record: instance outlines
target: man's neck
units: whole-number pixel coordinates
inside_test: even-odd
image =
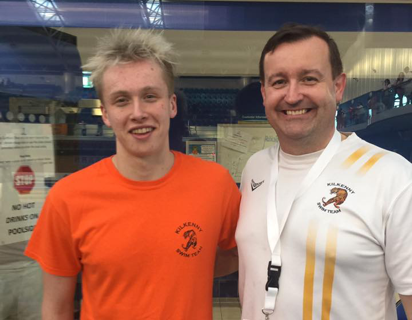
[[[114,165],[121,175],[131,180],[138,181],[152,181],[160,179],[164,176],[170,171],[173,166],[174,162],[174,155],[169,149],[163,156],[139,158],[135,157],[131,158],[130,156],[123,156],[117,153],[112,159]]]
[[[297,140],[290,140],[292,141],[286,140],[286,141],[279,138],[279,142],[282,149],[285,153],[292,155],[302,155],[309,154],[325,149],[334,135],[334,131],[328,135],[326,139],[314,141],[309,137],[308,139],[304,139],[296,141]],[[348,135],[341,134],[341,141],[345,140]]]

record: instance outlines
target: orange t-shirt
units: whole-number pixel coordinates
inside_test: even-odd
[[[81,320],[122,319],[160,319],[193,320],[212,319],[212,292],[215,255],[217,245],[227,250],[235,246],[234,236],[238,215],[240,196],[238,189],[227,170],[217,164],[175,152],[175,163],[169,173],[159,180],[142,182],[131,181],[120,175],[109,157],[58,182],[50,192],[26,251],[26,255],[38,261],[46,273],[62,276],[75,276],[82,270],[83,299]]]

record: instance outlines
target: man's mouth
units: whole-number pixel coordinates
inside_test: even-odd
[[[132,131],[133,134],[143,134],[153,131],[154,129],[150,127],[146,127],[148,128],[140,128],[133,130]]]
[[[288,110],[282,111],[285,113],[283,114],[295,116],[296,115],[302,115],[310,111],[309,109],[302,109],[300,110]]]

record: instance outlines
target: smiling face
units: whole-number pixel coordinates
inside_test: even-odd
[[[123,159],[134,157],[142,158],[151,157],[165,158],[169,151],[169,131],[170,121],[177,113],[175,94],[169,94],[162,68],[152,60],[143,60],[136,62],[116,65],[108,68],[103,75],[102,88],[102,117],[105,124],[113,129],[116,136],[116,155]]]
[[[269,122],[277,133],[282,149],[286,152],[292,154],[302,154],[314,152],[325,148],[334,133],[335,117],[337,103],[341,101],[347,77],[343,73],[332,80],[332,71],[329,59],[329,52],[327,44],[316,36],[311,38],[291,43],[284,43],[278,46],[275,51],[266,55],[264,61],[265,80],[261,87],[266,114]]]

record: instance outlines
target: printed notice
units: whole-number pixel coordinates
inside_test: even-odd
[[[186,141],[186,153],[193,156],[201,158],[205,160],[216,162],[216,141]]]
[[[44,178],[53,177],[55,173],[53,138],[51,124],[25,124],[7,123],[0,126],[0,224],[0,245],[24,241],[29,239],[36,223],[47,193],[47,189]]]
[[[222,147],[240,152],[241,153],[247,153],[249,148],[250,143],[252,140],[252,135],[244,131],[238,130],[234,129],[236,128],[230,127],[232,128],[225,128],[224,131],[224,139],[222,139],[221,144],[222,142]]]
[[[268,124],[219,124],[217,129],[218,131],[218,162],[228,169],[236,183],[241,183],[241,175],[244,167],[248,159],[255,153],[261,150],[269,147],[273,145],[277,142],[277,137],[275,132],[272,127]]]

